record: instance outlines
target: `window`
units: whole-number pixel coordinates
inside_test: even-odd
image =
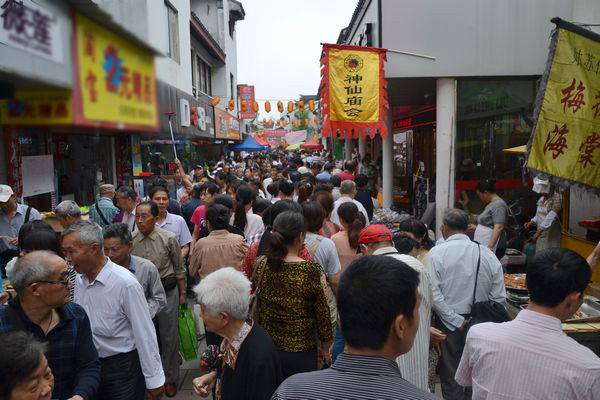
[[[167,55],[171,58],[177,62],[179,62],[179,42],[178,21],[178,17],[177,10],[167,1],[165,1],[165,5],[167,10],[167,17],[168,39],[168,50]]]
[[[198,90],[208,95],[212,95],[211,69],[210,65],[207,64],[203,59],[196,55],[196,67],[197,77],[196,81]]]

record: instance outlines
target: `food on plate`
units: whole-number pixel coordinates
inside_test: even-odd
[[[577,311],[573,316],[574,319],[588,318],[589,316],[589,315],[582,311]]]
[[[525,276],[521,274],[505,274],[504,277],[505,286],[508,288],[516,289],[527,290],[525,278]]]

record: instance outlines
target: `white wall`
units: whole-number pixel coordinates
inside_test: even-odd
[[[224,47],[223,38],[220,33],[219,20],[219,10],[217,4],[217,0],[191,0],[191,11],[195,13],[213,38],[222,48]]]
[[[371,33],[372,37],[372,47],[379,47],[379,39],[378,6],[378,0],[367,0],[363,8],[360,12],[354,26],[350,27],[350,33],[348,37],[347,44],[358,45],[359,37],[363,30],[364,24],[369,23],[373,24]]]
[[[557,16],[570,21],[572,17],[573,0],[430,0],[408,1],[383,0],[382,23],[383,48],[393,49],[424,54],[436,57],[435,61],[404,55],[389,53],[386,68],[386,77],[413,77],[538,75],[543,72],[548,50],[550,33],[554,26],[549,20]],[[592,3],[598,0],[575,0],[581,3]]]
[[[170,2],[178,12],[179,38],[179,63],[169,57],[157,57],[155,61],[156,77],[160,80],[185,92],[191,95],[192,89],[191,53],[190,34],[190,5],[189,0],[170,0]],[[148,41],[162,53],[167,55],[169,43],[168,34],[167,9],[165,3],[161,0],[150,0],[148,3],[147,14],[149,30],[148,35]]]
[[[572,18],[570,22],[579,23],[595,24],[596,25],[600,24],[600,1],[596,0],[574,0]],[[591,30],[599,34],[600,34],[600,26],[591,26]]]

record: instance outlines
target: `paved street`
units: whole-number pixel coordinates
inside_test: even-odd
[[[194,393],[192,385],[192,380],[199,375],[199,360],[192,360],[194,361],[185,362],[181,365],[180,372],[180,381],[178,387],[178,394],[173,399],[181,400],[196,399],[202,399]],[[206,343],[203,337],[199,344],[198,354],[202,354],[206,347]],[[212,396],[206,398],[212,400]],[[166,396],[162,397],[166,399]]]

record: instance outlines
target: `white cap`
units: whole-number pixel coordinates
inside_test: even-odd
[[[297,171],[301,174],[304,174],[310,172],[309,169],[303,166],[299,168],[298,169]]]
[[[533,186],[532,190],[537,193],[549,193],[550,191],[550,184],[548,180],[544,180],[536,177],[533,181]]]
[[[11,187],[7,185],[0,185],[0,202],[7,202],[9,199],[14,193]]]

